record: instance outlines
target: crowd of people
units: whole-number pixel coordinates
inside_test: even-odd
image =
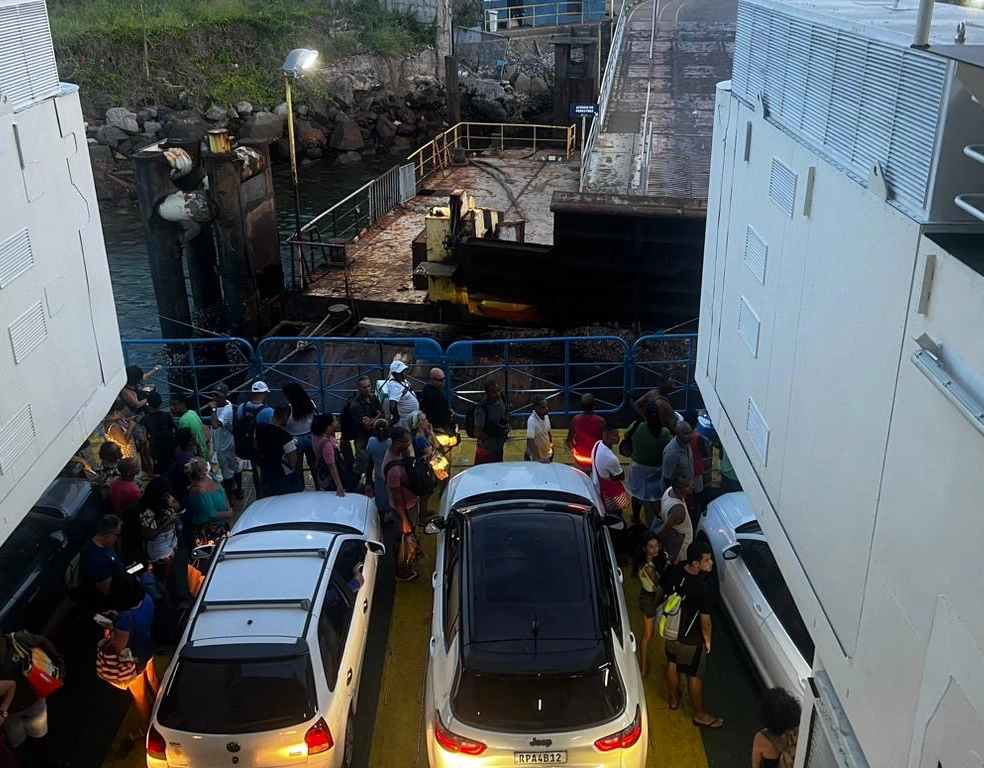
[[[165,411],[160,394],[147,384],[159,370],[127,369],[127,382],[102,425],[74,461],[98,488],[107,509],[66,577],[73,602],[100,618],[97,673],[108,682],[130,691],[145,726],[159,685],[153,658],[157,649],[176,640],[180,617],[203,579],[194,567],[194,548],[223,538],[245,494],[244,474],[251,475],[257,498],[313,489],[341,496],[356,491],[372,497],[381,517],[398,525],[403,535],[397,558],[397,581],[418,579],[416,529],[427,524],[431,499],[443,492],[460,429],[447,397],[445,370],[433,367],[419,392],[409,382],[410,365],[396,357],[382,382],[362,375],[337,414],[322,411],[303,386],[291,380],[274,394],[265,381],[255,380],[237,405],[225,384],[216,385],[207,403],[173,393]],[[640,650],[641,674],[649,675],[649,656],[661,602],[672,592],[685,597],[681,635],[664,643],[670,710],[679,708],[685,677],[697,727],[720,728],[724,721],[703,707],[703,678],[712,643],[712,596],[705,577],[714,567],[710,549],[694,537],[696,518],[713,493],[740,488],[724,453],[719,488],[704,490],[710,467],[710,446],[694,427],[695,415],[680,416],[669,401],[675,385],[668,378],[634,402],[637,417],[624,433],[596,413],[596,399],[590,392],[581,397],[581,411],[571,419],[564,442],[576,466],[593,478],[606,513],[623,516],[630,530],[616,542],[622,550],[635,550],[644,630]],[[501,462],[514,422],[498,381],[488,378],[481,398],[469,408],[463,428],[476,440],[474,464]],[[2,668],[14,662],[0,638],[0,717],[7,747],[47,732],[43,698],[27,696],[24,682]],[[755,737],[752,766],[770,766],[794,747],[798,714],[783,691],[769,691],[763,703],[763,729]],[[524,460],[543,464],[555,460],[548,399],[535,393],[525,420]],[[22,633],[22,645],[43,648],[55,663],[64,663],[49,639]]]

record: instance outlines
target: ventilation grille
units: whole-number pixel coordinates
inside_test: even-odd
[[[770,119],[834,162],[864,185],[873,161],[880,161],[896,203],[909,213],[925,215],[933,154],[946,74],[946,60],[909,48],[897,47],[832,28],[743,0],[739,5],[731,91],[752,107],[763,95]]]
[[[44,308],[41,302],[37,302],[27,311],[10,324],[8,329],[14,357],[15,363],[19,364],[36,348],[47,338],[47,331]]]
[[[754,357],[757,357],[760,331],[760,320],[749,304],[744,296],[742,295],[739,306],[738,329],[739,334]]]
[[[761,283],[765,284],[765,279],[768,251],[768,247],[766,243],[751,225],[747,225],[744,252],[744,262]]]
[[[21,3],[0,5],[0,101],[5,100],[15,111],[36,102],[58,94],[60,86],[44,0],[27,0]]]
[[[36,436],[31,408],[30,404],[26,404],[6,423],[0,426],[0,474],[7,472],[23,452],[34,443]]]
[[[0,243],[0,289],[5,288],[16,278],[33,266],[34,260],[30,237],[26,228]]]
[[[811,718],[807,755],[804,764],[804,768],[841,768],[841,763],[836,757],[825,728],[823,727],[821,714],[814,708]]]
[[[750,438],[755,449],[759,455],[763,464],[766,464],[767,460],[769,437],[769,429],[760,411],[752,398],[749,398],[747,403],[746,426],[746,430]]]
[[[797,176],[795,172],[776,157],[772,160],[769,195],[773,202],[792,219],[795,202]]]

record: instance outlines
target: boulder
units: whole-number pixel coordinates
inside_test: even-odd
[[[115,107],[107,110],[105,117],[105,125],[118,128],[129,133],[135,134],[140,132],[140,128],[137,119],[137,115],[128,109],[121,107]]]
[[[296,114],[300,117],[308,117],[310,113],[310,110],[308,106],[304,104],[300,104],[296,109]]]
[[[520,72],[513,82],[515,90],[519,93],[526,94],[530,94],[532,79],[524,73]]]
[[[155,107],[149,106],[140,109],[136,114],[138,123],[142,124],[149,120],[154,121],[158,119],[159,113],[158,109]]]
[[[397,122],[396,125],[397,136],[411,136],[416,133],[416,123]]]
[[[275,140],[283,136],[285,117],[270,112],[258,111],[245,118],[240,126],[239,133],[240,138],[247,138],[259,140]]]
[[[290,143],[288,138],[284,137],[281,137],[271,142],[270,147],[271,156],[274,160],[287,161],[290,157]]]
[[[296,138],[298,142],[305,150],[316,149],[320,152],[327,146],[327,139],[324,133],[320,130],[311,126],[308,130],[301,131],[296,134]]]
[[[352,151],[347,151],[338,156],[335,161],[336,163],[345,165],[357,163],[362,161],[362,157],[358,152]]]
[[[225,120],[228,115],[228,110],[224,107],[222,107],[213,103],[208,108],[205,113],[205,118],[211,122],[217,123]]]
[[[213,129],[213,124],[202,119],[197,113],[189,111],[170,113],[159,132],[162,138],[166,138],[178,141],[199,141],[206,135],[208,131]]]
[[[397,116],[400,122],[405,123],[412,124],[416,123],[418,116],[412,109],[405,108],[398,111]]]
[[[286,119],[288,112],[288,108],[286,102],[281,102],[283,103],[279,104],[274,108],[273,113],[283,119]]]
[[[129,134],[119,127],[112,125],[106,125],[97,129],[95,139],[102,145],[115,148],[128,139]]]
[[[520,70],[517,64],[513,63],[508,63],[504,69],[502,75],[503,79],[507,80],[511,83],[515,83],[516,78],[520,74]]]
[[[319,147],[312,147],[305,147],[303,151],[306,159],[311,160],[315,160],[320,159],[323,155],[323,149]]]
[[[375,128],[378,142],[385,146],[389,146],[392,142],[397,132],[397,126],[388,118],[384,116],[379,116],[376,121]]]
[[[254,110],[253,105],[247,101],[242,101],[236,104],[235,109],[237,113],[240,117],[246,117],[252,114]]]
[[[106,178],[108,174],[116,168],[116,162],[111,149],[107,146],[95,145],[89,145],[88,150],[98,199],[105,199],[113,196],[113,190]]]
[[[482,98],[474,98],[471,102],[471,109],[475,114],[479,121],[502,123],[508,122],[508,115],[504,107],[500,102]]]
[[[348,108],[354,105],[354,86],[353,79],[347,75],[343,74],[333,78],[327,83],[327,89],[328,93],[337,104],[343,108]]]
[[[535,100],[542,99],[550,94],[550,88],[546,81],[540,76],[532,78],[529,91],[530,96]]]
[[[344,116],[337,107],[325,101],[316,101],[311,102],[311,116],[313,120],[324,126],[331,125],[337,122],[340,118]]]
[[[341,151],[354,151],[361,150],[365,144],[358,124],[351,120],[344,120],[335,127],[328,145],[333,149]]]
[[[160,131],[162,127],[162,123],[152,120],[146,120],[143,125],[144,133],[149,134],[155,134]]]

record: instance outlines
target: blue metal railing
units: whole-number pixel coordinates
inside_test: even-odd
[[[122,340],[125,361],[148,369],[159,364],[164,369],[156,380],[161,393],[195,393],[205,401],[217,382],[225,382],[232,391],[246,392],[254,378],[263,378],[274,391],[290,380],[301,384],[324,412],[337,412],[356,389],[357,381],[363,374],[374,380],[387,378],[391,361],[398,356],[411,366],[408,378],[416,391],[426,382],[429,369],[437,366],[446,372],[446,393],[454,411],[461,415],[482,395],[485,382],[493,378],[499,383],[512,415],[528,414],[533,394],[546,396],[554,415],[564,417],[580,412],[580,396],[588,392],[595,395],[599,415],[616,415],[667,376],[678,382],[671,399],[680,412],[702,404],[693,378],[696,359],[696,334],[655,334],[637,338],[631,345],[619,336],[584,336],[467,340],[455,341],[445,349],[433,339],[421,337],[273,337],[262,340],[255,349],[243,339],[233,338]]]

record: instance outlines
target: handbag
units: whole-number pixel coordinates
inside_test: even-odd
[[[37,647],[26,648],[11,634],[9,640],[14,651],[21,658],[23,674],[39,698],[45,698],[60,689],[63,684],[61,673],[58,667],[43,650]]]
[[[138,674],[136,661],[128,647],[118,654],[109,638],[105,638],[97,645],[96,662],[96,673],[99,678],[119,689],[126,689]]]
[[[631,458],[633,452],[632,437],[635,431],[643,421],[640,420],[636,420],[629,427],[619,445],[619,454],[626,458]]]

